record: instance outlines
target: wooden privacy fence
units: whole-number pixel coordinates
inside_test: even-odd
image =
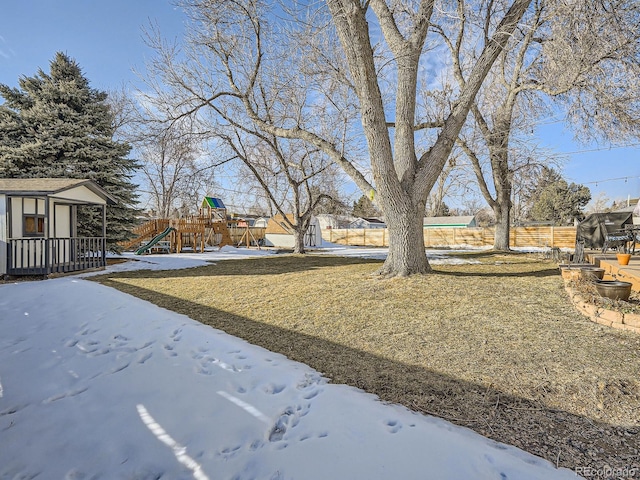
[[[510,233],[510,247],[545,247],[574,248],[576,237],[576,227],[536,226],[534,227],[512,227]],[[424,237],[425,247],[464,246],[477,247],[492,246],[494,242],[495,228],[490,226],[485,228],[424,228]],[[387,247],[389,238],[387,229],[324,229],[322,233],[323,239],[332,243],[347,245],[358,246]]]

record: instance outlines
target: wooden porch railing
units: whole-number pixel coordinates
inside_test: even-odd
[[[44,275],[52,273],[62,273],[78,271],[106,266],[105,238],[99,237],[74,237],[72,238],[25,238],[9,239],[7,246],[7,256],[8,262],[7,275]]]

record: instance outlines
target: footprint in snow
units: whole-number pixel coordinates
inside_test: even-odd
[[[182,332],[182,329],[180,328],[176,329],[175,329],[169,337],[175,342],[180,341],[181,337],[180,333]]]
[[[124,370],[125,369],[129,366],[129,363],[127,363],[116,367],[112,369],[107,372],[109,374],[114,374]]]
[[[251,451],[255,451],[258,449],[263,447],[264,446],[264,442],[260,440],[256,440],[254,441],[253,441],[249,447],[249,448]]]
[[[265,393],[270,394],[278,394],[282,392],[286,387],[286,385],[284,384],[267,384],[263,389]]]
[[[278,419],[275,424],[270,433],[268,438],[270,442],[276,442],[282,440],[288,428],[288,426],[292,412],[290,410],[286,410]]]
[[[238,446],[231,447],[227,447],[221,450],[219,454],[221,456],[226,460],[232,458],[238,454],[240,449],[242,445],[236,445]]]
[[[84,344],[76,343],[76,347],[80,350],[85,353],[92,353],[98,350],[98,348],[87,344],[86,345]]]
[[[89,356],[92,357],[100,356],[105,355],[110,353],[112,351],[108,348],[105,348],[101,349],[90,352]]]
[[[313,389],[313,390],[303,395],[303,398],[306,400],[310,400],[314,398],[319,394],[321,390],[319,389]]]
[[[152,352],[149,352],[143,355],[137,360],[138,364],[143,364],[152,357]]]
[[[393,434],[397,433],[400,429],[401,431],[402,425],[396,420],[389,420],[385,422],[389,432]]]
[[[163,347],[167,352],[168,356],[172,357],[176,357],[178,354],[172,350],[175,348],[172,345],[168,344],[164,344]]]

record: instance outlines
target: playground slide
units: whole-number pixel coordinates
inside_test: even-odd
[[[136,255],[140,255],[152,247],[176,229],[172,227],[169,227],[153,238],[146,244],[140,247],[135,253]]]

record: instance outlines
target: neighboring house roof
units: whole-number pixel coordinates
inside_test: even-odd
[[[370,224],[385,224],[385,222],[379,219],[375,218],[366,218],[362,217],[362,219]]]
[[[374,225],[372,224],[381,225],[386,225],[386,224],[383,220],[375,218],[354,217],[350,223],[351,224],[369,224]]]
[[[475,216],[444,216],[440,217],[423,217],[423,226],[428,227],[453,227],[457,226],[460,227],[475,226]]]
[[[285,234],[289,235],[293,234],[293,230],[287,225],[283,216],[278,214],[269,219],[266,227],[265,234]],[[286,217],[295,226],[296,222],[293,214],[287,214]]]
[[[26,179],[0,179],[0,193],[8,194],[31,195],[53,195],[82,186],[87,188],[106,201],[111,204],[117,203],[116,199],[109,194],[93,181],[86,179],[46,178],[30,178]]]
[[[206,207],[220,209],[224,209],[226,208],[223,202],[220,198],[212,197],[204,197],[202,204],[202,207]]]

